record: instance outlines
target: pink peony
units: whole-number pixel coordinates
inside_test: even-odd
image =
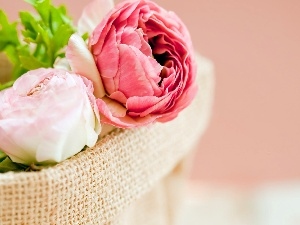
[[[59,162],[81,151],[85,145],[92,147],[96,142],[100,131],[99,114],[93,94],[93,89],[92,82],[81,76],[61,70],[53,69],[37,69],[29,72],[20,77],[14,84],[13,87],[2,92],[0,96],[0,148],[15,162],[26,164],[37,163],[41,164],[46,163]]]
[[[96,27],[90,37],[88,45],[91,53],[82,54],[84,42],[73,36],[70,40],[67,55],[72,69],[79,72],[103,87],[98,89],[103,94],[97,95],[97,104],[101,115],[101,121],[120,127],[135,127],[145,125],[154,121],[165,122],[171,120],[177,116],[179,112],[190,104],[196,93],[197,89],[195,83],[196,68],[190,36],[186,28],[179,18],[173,13],[165,10],[148,0],[137,0],[133,1],[124,1],[109,12],[106,16]],[[90,14],[95,15],[96,5],[96,0],[84,12],[85,17]],[[91,73],[86,68],[97,68],[98,72]],[[86,58],[93,58],[93,63]],[[90,65],[95,63],[96,67]],[[83,62],[90,66],[85,66]],[[101,82],[97,77],[100,76]]]

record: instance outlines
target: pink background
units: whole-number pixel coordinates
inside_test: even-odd
[[[214,61],[216,72],[216,82],[215,105],[211,123],[207,132],[199,144],[194,167],[191,178],[207,182],[250,184],[257,184],[262,182],[282,180],[292,180],[300,178],[300,81],[300,0],[253,0],[249,1],[227,0],[190,0],[185,3],[181,0],[157,0],[156,2],[168,9],[176,12],[187,25],[190,30],[197,51]],[[17,12],[26,6],[21,0],[0,0],[0,8],[9,12],[11,18],[16,18]],[[65,3],[69,8],[74,18],[78,18],[82,8],[89,0],[76,1],[72,0],[56,0],[55,3]]]

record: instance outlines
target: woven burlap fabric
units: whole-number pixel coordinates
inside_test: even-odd
[[[185,156],[197,143],[207,124],[211,103],[213,80],[211,63],[203,58],[198,58],[199,69],[198,73],[199,91],[195,101],[174,120],[168,123],[162,124],[158,123],[150,126],[131,130],[125,130],[117,129],[100,140],[94,148],[88,149],[65,161],[53,167],[37,172],[25,172],[0,174],[0,225],[20,224],[25,225],[43,224],[47,225],[58,224],[87,224],[91,225],[100,224],[145,224],[162,225],[172,224],[172,204],[173,198],[177,194],[170,194],[177,189],[172,189],[179,173],[174,169]],[[165,203],[161,203],[163,198]]]
[[[186,171],[186,163],[191,161],[186,159],[180,162],[175,168],[152,187],[151,190],[144,195],[132,204],[125,210],[110,224],[117,225],[175,225],[179,218],[182,209],[181,204],[183,200],[184,196],[184,182],[187,174]]]

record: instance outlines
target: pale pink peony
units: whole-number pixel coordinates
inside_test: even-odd
[[[78,71],[101,86],[97,92],[102,93],[98,95],[97,104],[101,115],[101,121],[123,128],[142,126],[154,121],[165,122],[171,120],[177,116],[179,112],[190,104],[196,93],[197,89],[195,83],[196,65],[194,61],[193,51],[190,37],[186,28],[179,18],[172,12],[166,11],[151,1],[145,0],[123,1],[110,11],[94,30],[89,39],[89,52],[83,41],[79,44],[80,40],[78,36],[71,37],[67,53],[72,70]],[[96,0],[85,11],[85,17],[96,10]],[[94,68],[90,59],[92,55],[99,73],[89,72],[87,68]],[[97,76],[101,76],[101,81],[95,81]]]
[[[26,164],[37,163],[43,164],[47,163],[60,162],[82,150],[85,145],[92,147],[96,142],[100,131],[99,114],[93,94],[93,89],[92,82],[85,78],[78,75],[61,70],[55,69],[37,69],[29,72],[20,77],[14,84],[13,87],[3,91],[0,97],[0,148],[15,162]]]

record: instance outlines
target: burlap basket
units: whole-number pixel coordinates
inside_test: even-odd
[[[0,174],[0,225],[6,225],[18,224],[23,225],[85,224],[92,225],[100,224],[141,225],[174,225],[180,202],[181,185],[184,177],[185,159],[189,152],[193,149],[206,128],[210,113],[212,98],[213,83],[212,66],[211,62],[198,56],[198,74],[199,92],[193,103],[171,122],[163,124],[157,124],[138,129],[128,130],[117,129],[101,139],[94,148],[88,149],[65,161],[53,167],[37,172],[21,172],[17,173],[11,172]]]

